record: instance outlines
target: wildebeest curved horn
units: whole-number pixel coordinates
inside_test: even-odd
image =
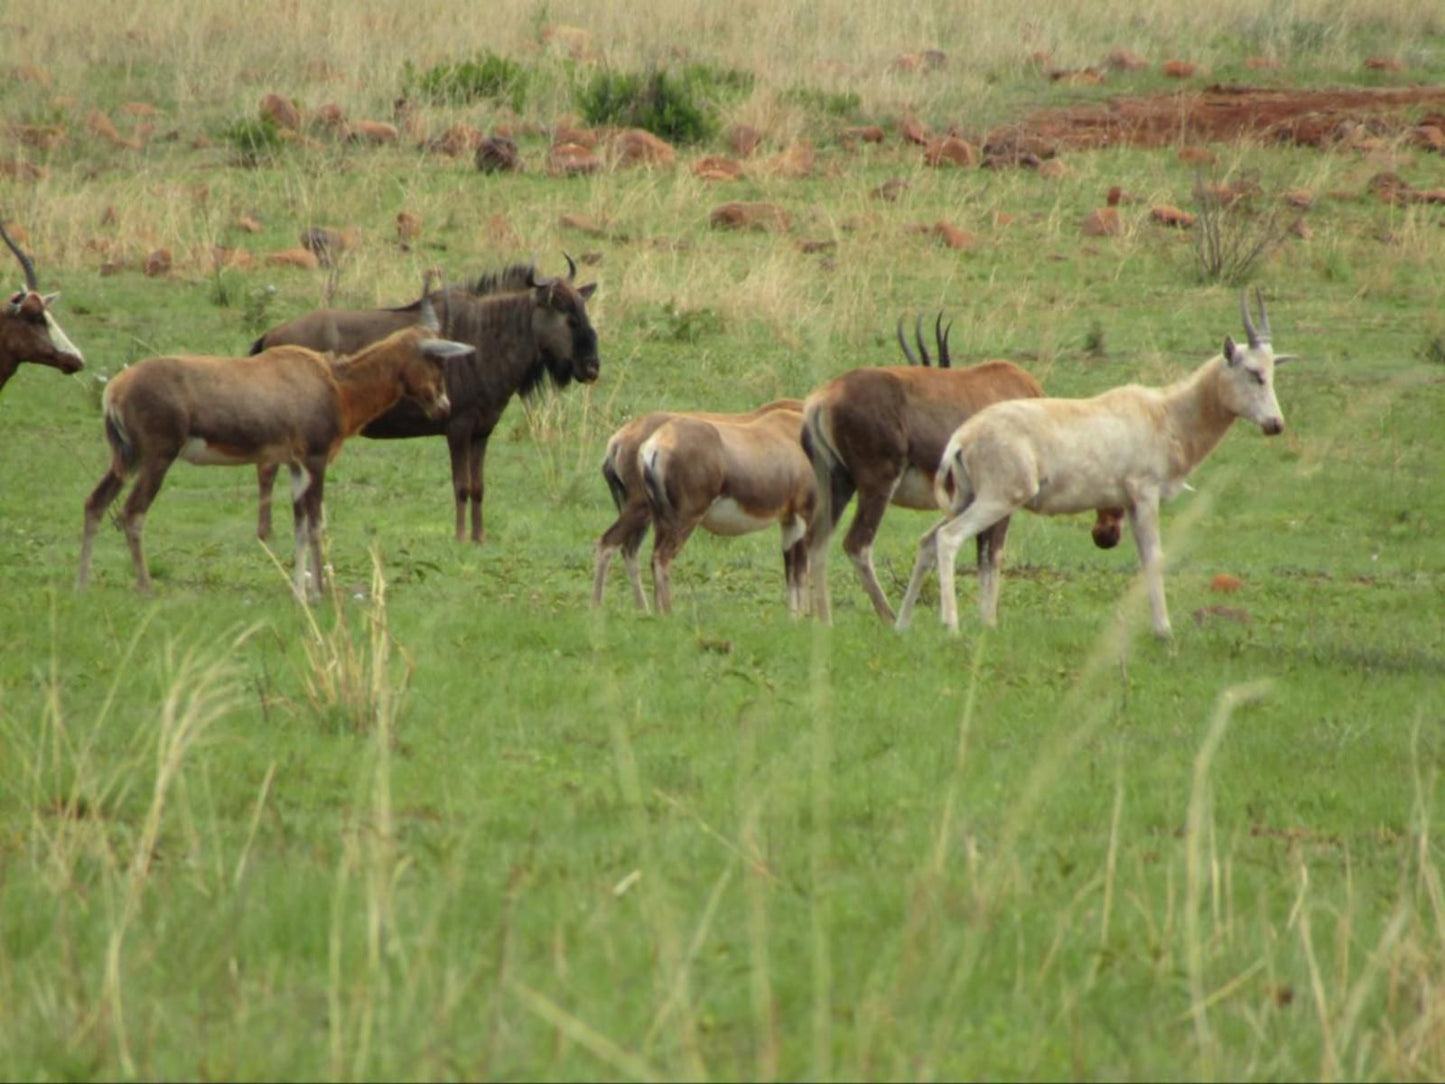
[[[20,248],[4,228],[3,220],[0,220],[0,236],[15,255],[20,262],[26,278],[27,288],[32,292],[39,292],[38,280],[32,260]]]
[[[921,332],[922,322],[921,314],[916,317],[914,330],[915,336],[915,342],[922,358],[922,364],[926,367],[932,365],[932,360],[926,349],[925,343]]]
[[[912,352],[907,342],[904,330],[904,317],[900,316],[897,325],[896,331],[899,344],[905,357],[910,365],[916,366],[921,364],[919,360]]]
[[[952,319],[946,326],[942,326],[943,312],[940,310],[935,325],[935,335],[939,356],[939,368],[946,369],[951,367],[951,359],[948,347],[948,337],[951,330]]]
[[[577,273],[577,266],[570,254],[564,253],[564,257],[570,269],[566,280],[570,283],[575,281]]]
[[[1247,288],[1241,290],[1241,314],[1249,345],[1252,349],[1261,346],[1259,334],[1250,317]]]
[[[1272,339],[1267,310],[1263,296],[1258,286],[1255,286],[1255,294],[1259,309],[1260,323],[1259,334],[1263,342],[1270,343]]]

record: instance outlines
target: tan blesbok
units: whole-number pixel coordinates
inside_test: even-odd
[[[734,536],[756,531],[776,523],[781,527],[787,597],[790,611],[797,614],[804,605],[807,574],[807,553],[803,538],[815,508],[813,470],[801,448],[802,415],[794,410],[775,409],[746,420],[722,421],[683,415],[667,420],[642,444],[637,457],[652,516],[655,538],[651,562],[657,611],[667,614],[671,609],[670,570],[674,558],[698,525],[717,535]]]
[[[1167,639],[1172,631],[1165,602],[1158,517],[1160,501],[1177,495],[1191,471],[1211,453],[1236,419],[1251,421],[1270,437],[1283,432],[1284,422],[1273,384],[1274,368],[1293,356],[1273,354],[1267,310],[1258,291],[1259,327],[1250,318],[1247,295],[1240,296],[1247,345],[1242,348],[1226,335],[1222,351],[1183,380],[1162,389],[1129,384],[1088,399],[1037,399],[998,403],[974,415],[953,434],[942,456],[935,496],[946,517],[924,535],[896,626],[906,629],[925,573],[936,563],[939,569],[941,615],[949,630],[958,630],[953,571],[957,550],[968,538],[984,534],[1022,508],[1048,516],[1116,505],[1126,508],[1147,585],[1154,634]],[[996,624],[999,577],[997,561],[980,562],[979,603],[983,624]]]
[[[13,294],[0,310],[0,390],[4,387],[22,363],[34,363],[49,366],[68,374],[82,370],[84,363],[83,356],[62,330],[49,310],[60,294],[41,295],[33,262],[12,238],[0,221],[0,237],[20,262],[25,278],[25,288]]]
[[[405,396],[419,401],[431,415],[442,416],[450,409],[444,382],[444,362],[471,352],[472,346],[436,338],[436,314],[424,303],[421,326],[404,329],[350,357],[339,358],[296,346],[277,347],[243,359],[188,355],[151,358],[122,371],[108,383],[103,399],[106,437],[113,453],[110,467],[86,502],[78,581],[82,589],[88,582],[93,536],[104,513],[132,474],[137,475],[121,517],[141,591],[151,588],[142,546],[142,524],[169,468],[178,457],[199,465],[287,464],[291,472],[295,526],[295,588],[299,595],[307,588],[307,550],[312,562],[311,593],[319,592],[322,571],[320,539],[325,471],[346,440]]]

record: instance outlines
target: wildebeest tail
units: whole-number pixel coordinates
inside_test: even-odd
[[[814,527],[811,533],[825,538],[830,537],[854,488],[854,483],[845,465],[827,436],[823,422],[824,409],[822,404],[809,402],[805,404],[802,446],[814,470],[816,486],[816,502],[813,520]]]

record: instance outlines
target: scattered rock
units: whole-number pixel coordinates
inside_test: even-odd
[[[1164,62],[1161,66],[1161,72],[1165,77],[1177,79],[1188,79],[1200,74],[1206,74],[1203,68],[1196,63],[1177,59],[1171,59]]]
[[[1369,70],[1395,72],[1403,71],[1404,66],[1401,61],[1393,57],[1373,56],[1364,60],[1363,67]]]
[[[1283,193],[1282,199],[1289,205],[1301,210],[1308,210],[1314,205],[1314,196],[1308,189],[1294,188]]]
[[[147,277],[158,277],[169,273],[173,266],[173,257],[171,252],[166,246],[153,251],[146,256],[142,266],[144,273]]]
[[[716,229],[753,230],[767,232],[781,232],[789,229],[790,221],[787,212],[776,204],[768,202],[730,202],[717,207],[709,214],[709,225]]]
[[[910,115],[905,115],[897,121],[900,136],[904,141],[921,146],[927,146],[929,142],[929,137],[926,129],[916,118]]]
[[[869,126],[858,126],[846,128],[841,134],[841,139],[845,146],[854,147],[859,143],[880,144],[886,140],[886,133],[882,127],[875,125]]]
[[[420,237],[422,226],[422,219],[418,213],[407,210],[401,210],[396,217],[396,223],[398,240],[404,243],[414,241]]]
[[[11,135],[21,143],[34,149],[42,151],[49,151],[68,141],[65,129],[59,125],[12,125],[9,130]]]
[[[743,165],[737,160],[721,156],[706,156],[693,163],[692,173],[701,179],[718,181],[741,179],[744,175]]]
[[[934,167],[948,166],[970,168],[978,164],[978,152],[969,142],[956,137],[950,136],[943,139],[930,142],[926,147],[924,153],[925,164]]]
[[[932,228],[933,235],[942,241],[948,248],[960,251],[970,251],[978,246],[979,240],[977,236],[949,222],[940,220]]]
[[[340,135],[345,135],[348,130],[348,120],[345,111],[338,103],[332,102],[321,105],[315,110],[312,119],[316,124]]]
[[[520,243],[520,237],[513,225],[505,214],[498,212],[490,216],[484,227],[485,236],[490,243],[499,247],[518,247]]]
[[[483,136],[479,130],[462,122],[458,122],[449,126],[441,133],[431,137],[421,144],[422,149],[432,153],[438,153],[453,158],[460,158],[478,151],[483,141]]]
[[[322,227],[312,227],[303,231],[300,238],[302,247],[315,255],[320,266],[330,267],[335,265],[347,251],[357,247],[360,239],[356,229],[339,230]]]
[[[354,141],[365,142],[374,145],[386,145],[396,143],[399,139],[399,131],[396,125],[387,122],[367,120],[359,120],[350,125],[348,132],[348,138]]]
[[[1170,227],[1184,229],[1192,228],[1196,222],[1196,216],[1171,205],[1159,205],[1151,209],[1151,219],[1157,223]]]
[[[548,157],[548,169],[551,174],[558,176],[574,176],[590,174],[600,170],[602,162],[588,149],[576,144],[564,144],[552,148]]]
[[[831,240],[807,240],[798,242],[797,247],[800,253],[809,254],[829,253],[835,250],[838,242]]]
[[[1236,592],[1243,588],[1244,584],[1239,578],[1227,573],[1215,574],[1210,583],[1210,590],[1221,593],[1231,593]]]
[[[1304,218],[1300,216],[1291,226],[1289,232],[1298,239],[1307,241],[1313,238],[1314,232]]]
[[[297,105],[278,94],[269,93],[260,100],[259,111],[261,116],[270,120],[282,129],[299,130],[302,124],[302,115]]]
[[[86,128],[94,135],[113,143],[119,143],[121,138],[114,124],[104,112],[98,109],[92,109],[86,119]]]
[[[1122,220],[1116,208],[1106,207],[1093,210],[1081,220],[1080,227],[1083,233],[1088,236],[1100,237],[1107,236],[1117,236],[1122,230]]]
[[[554,51],[571,59],[581,61],[595,59],[596,51],[591,33],[583,28],[562,24],[553,24],[542,27],[541,38],[543,45]]]
[[[1083,69],[1065,70],[1057,70],[1049,72],[1050,81],[1064,85],[1101,85],[1107,82],[1107,75],[1096,67],[1088,67]]]
[[[33,63],[24,63],[17,66],[13,73],[15,78],[21,81],[34,83],[43,87],[50,87],[53,82],[53,77],[45,68]]]
[[[481,140],[476,148],[475,161],[477,169],[485,173],[518,172],[522,169],[522,163],[516,142],[510,138],[498,135],[493,135]],[[591,159],[591,152],[584,148],[578,147],[582,154]],[[577,146],[568,143],[568,147]]]
[[[733,127],[728,134],[728,143],[734,153],[740,157],[747,157],[753,153],[762,142],[762,133],[757,129],[749,125],[741,124]]]
[[[1386,171],[1372,175],[1365,188],[1387,204],[1394,205],[1408,202],[1411,188],[1397,173]]]
[[[595,130],[579,127],[573,124],[559,122],[552,128],[551,141],[554,146],[569,143],[584,147],[590,150],[595,148],[599,140],[599,135]]]
[[[816,153],[810,143],[798,142],[791,145],[778,154],[769,159],[765,166],[765,170],[772,175],[792,179],[802,179],[812,175],[816,164]]]
[[[911,185],[908,180],[896,177],[888,180],[870,191],[870,197],[888,202],[896,202],[902,193],[910,189]]]
[[[675,152],[672,146],[656,135],[643,129],[634,128],[621,130],[612,138],[609,149],[611,158],[617,166],[641,165],[663,167],[672,165],[675,159]]]
[[[1428,151],[1445,154],[1445,130],[1434,124],[1421,124],[1411,130],[1411,142],[1415,146]]]
[[[1116,48],[1107,55],[1104,62],[1109,68],[1119,71],[1141,70],[1149,67],[1149,63],[1137,54],[1125,48]]]

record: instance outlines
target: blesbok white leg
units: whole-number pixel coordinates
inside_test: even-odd
[[[946,520],[936,524],[921,537],[914,568],[906,591],[898,612],[894,628],[899,631],[907,630],[911,622],[911,614],[920,592],[924,576],[937,562],[937,532]]]
[[[1159,499],[1157,493],[1148,493],[1137,498],[1129,510],[1130,525],[1133,532],[1149,599],[1153,631],[1157,637],[1168,640],[1173,636],[1166,606],[1163,581],[1163,553],[1159,527]]]
[[[294,547],[294,588],[299,598],[309,595],[306,573],[308,538],[308,519],[306,495],[310,484],[309,474],[300,463],[293,462],[289,464],[293,503]]]
[[[957,632],[959,624],[955,586],[955,570],[957,554],[964,542],[993,527],[998,521],[1011,514],[1018,505],[976,497],[964,512],[939,526],[936,541],[941,615],[943,622],[950,632]],[[984,614],[984,625],[991,626],[994,622]]]
[[[979,604],[982,621],[987,626],[996,626],[998,600],[1001,581],[1001,562],[1010,520],[1006,517],[997,522],[992,528],[978,535]]]

